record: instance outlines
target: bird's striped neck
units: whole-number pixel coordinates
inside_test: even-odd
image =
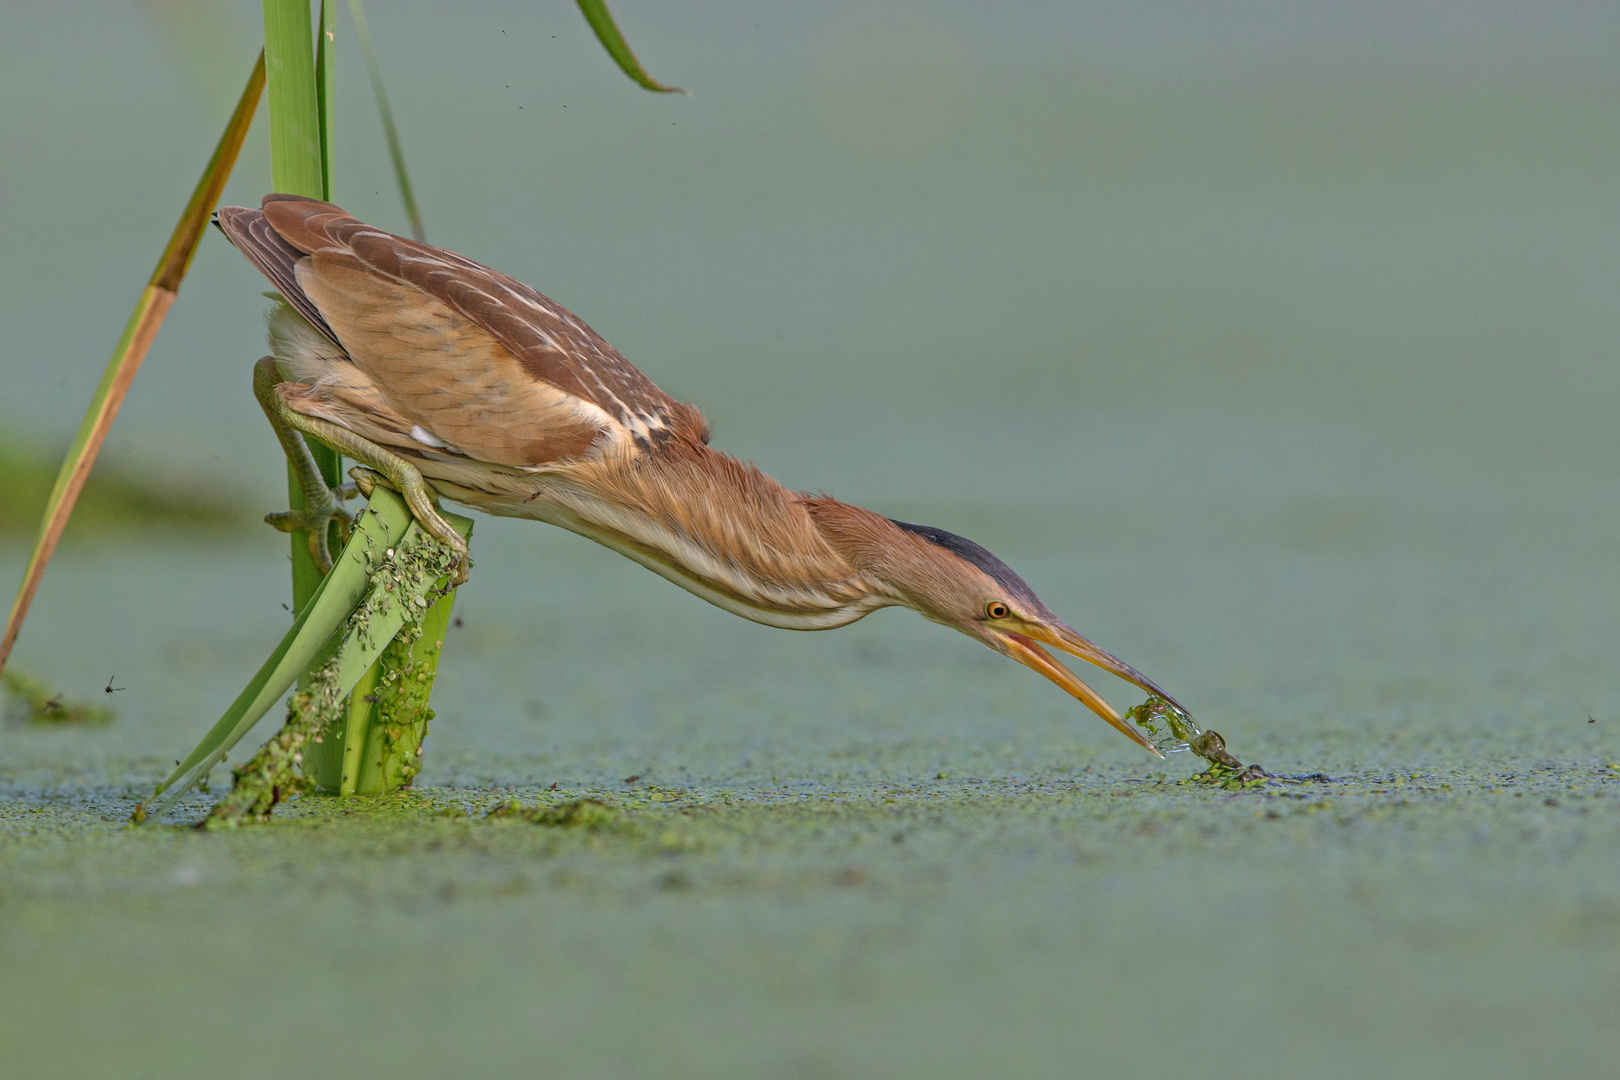
[[[879,582],[862,573],[829,542],[809,510],[810,500],[786,489],[754,467],[702,446],[685,446],[667,454],[640,455],[633,460],[604,460],[571,468],[532,474],[523,498],[447,490],[446,494],[492,513],[539,519],[588,537],[628,557],[717,606],[754,621],[782,628],[812,630],[847,625],[876,609],[898,602]]]

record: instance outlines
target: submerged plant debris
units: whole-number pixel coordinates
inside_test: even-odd
[[[508,802],[498,806],[487,814],[487,818],[518,820],[551,827],[597,830],[621,825],[622,815],[618,809],[601,800],[593,798],[580,798],[553,805],[527,805],[517,801]]]
[[[0,689],[4,690],[6,700],[4,714],[7,722],[20,725],[40,725],[105,724],[115,719],[112,710],[80,700],[66,698],[64,694],[55,691],[44,681],[9,665],[0,676]]]
[[[90,475],[68,530],[68,537],[100,535],[108,530],[154,526],[217,531],[241,526],[252,520],[247,511],[222,492],[214,493],[193,483],[156,483],[103,460]],[[0,428],[0,535],[33,536],[61,466],[58,457],[18,438],[14,433]]]
[[[1189,778],[1193,782],[1223,787],[1234,790],[1263,785],[1270,779],[1270,774],[1258,764],[1245,765],[1228,751],[1223,737],[1216,731],[1202,731],[1190,715],[1162,697],[1151,694],[1146,701],[1125,712],[1125,719],[1146,730],[1155,746],[1163,753],[1168,754],[1189,750],[1210,763],[1208,770]],[[1161,733],[1160,722],[1168,729],[1168,733]]]
[[[384,702],[385,739],[411,736],[419,749],[431,712],[403,685],[416,677],[409,660],[411,647],[421,635],[423,618],[438,598],[439,585],[458,560],[455,552],[421,530],[413,530],[373,565],[370,590],[337,637],[344,641],[352,632],[364,638],[383,607],[398,604],[406,621],[384,656],[383,686],[376,698]],[[341,652],[336,650],[290,699],[285,726],[248,761],[233,770],[233,790],[211,810],[204,826],[232,825],[266,820],[279,802],[314,789],[314,783],[302,770],[305,748],[344,718],[345,710],[339,683]],[[391,655],[397,660],[391,667],[387,662]]]

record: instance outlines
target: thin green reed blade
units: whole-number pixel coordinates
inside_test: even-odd
[[[379,64],[376,59],[368,26],[360,0],[349,0],[349,10],[356,29],[356,35],[367,69],[404,208],[409,219],[413,238],[420,242],[426,240],[423,224],[408,174],[401,143],[387,96]]]
[[[333,141],[335,133],[335,69],[336,47],[335,38],[337,17],[336,4],[330,0],[321,0],[319,12],[315,64],[316,91],[320,130],[323,199],[331,201],[333,192]]]
[[[233,113],[116,346],[60,470],[43,515],[39,533],[0,642],[0,671],[4,668],[40,582],[113,421],[189,267],[211,214],[234,166],[265,84],[265,55],[261,52]]]
[[[147,819],[163,813],[231,750],[303,673],[312,668],[331,645],[333,637],[363,599],[370,585],[371,552],[383,552],[400,540],[414,523],[407,507],[395,493],[379,488],[357,521],[351,539],[311,599],[271,655],[202,740],[160,785],[142,809]],[[399,628],[397,623],[391,633],[379,626],[373,651],[354,649],[341,660],[352,688]]]
[[[658,92],[689,93],[681,88],[660,83],[648,75],[620,32],[604,0],[576,0],[587,21],[610,56],[627,76],[646,89]]]

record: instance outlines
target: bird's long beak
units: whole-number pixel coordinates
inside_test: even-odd
[[[1030,626],[1028,633],[1003,632],[1011,656],[1049,679],[1081,702],[1131,740],[1162,759],[1163,753],[1092,689],[1037,644],[1037,640],[1100,667],[1180,708],[1179,704],[1155,684],[1129,665],[1096,646],[1065,625],[1058,623],[1054,625]]]

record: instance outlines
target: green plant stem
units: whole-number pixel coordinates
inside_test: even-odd
[[[267,89],[269,108],[273,185],[276,191],[319,198],[323,195],[320,110],[315,78],[312,25],[308,0],[263,0]]]
[[[345,726],[339,746],[340,755],[322,755],[325,762],[337,761],[341,766],[335,784],[330,777],[317,775],[314,769],[306,771],[322,790],[333,790],[344,796],[358,793],[358,778],[365,749],[375,695],[382,675],[381,658],[362,675],[351,692],[345,715]],[[316,759],[312,756],[306,756],[306,760],[315,765]]]
[[[320,94],[317,86],[312,24],[308,0],[262,0],[273,184],[277,192],[320,198],[328,197],[322,139]],[[302,610],[318,587],[322,576],[310,552],[306,535],[297,531],[290,535],[294,612]],[[338,454],[314,440],[306,440],[328,485],[337,486],[341,479],[341,462]],[[294,512],[302,508],[302,493],[289,467],[289,503]]]
[[[455,598],[455,590],[445,591],[446,580],[440,580],[434,590],[443,593],[426,613],[413,641],[401,636],[391,642],[379,662],[382,674],[375,691],[365,743],[354,779],[356,794],[378,793],[409,785],[421,768],[422,749],[434,714],[429,704]]]

